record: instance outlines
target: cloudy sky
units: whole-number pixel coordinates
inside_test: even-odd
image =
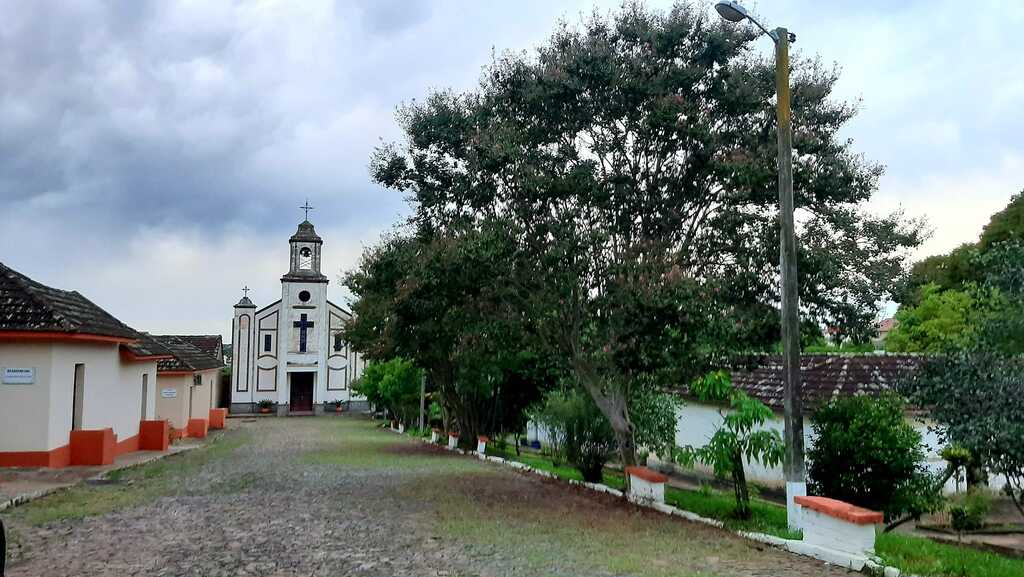
[[[526,50],[545,39],[559,18],[578,19],[581,13],[614,8],[619,2],[519,0],[515,2],[382,0],[223,3],[210,0],[179,2],[0,1],[0,209],[0,261],[51,286],[78,290],[135,328],[153,332],[230,333],[231,308],[246,283],[259,306],[280,297],[279,277],[287,267],[287,239],[303,216],[297,207],[308,197],[316,209],[310,217],[325,240],[325,272],[333,278],[355,264],[358,254],[405,213],[403,197],[370,184],[366,167],[371,149],[381,140],[396,140],[395,106],[437,88],[471,89],[493,51]],[[988,217],[1024,186],[1024,39],[1024,2],[763,0],[749,5],[770,25],[786,25],[798,35],[797,51],[841,66],[840,97],[861,100],[861,113],[844,131],[860,151],[888,168],[871,208],[927,217],[935,233],[917,256],[942,252],[975,238]],[[330,294],[343,301],[336,281]],[[759,46],[768,56],[770,41]]]

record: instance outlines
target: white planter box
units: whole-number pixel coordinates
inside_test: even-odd
[[[432,430],[431,435],[430,442],[433,444],[437,444],[440,439],[440,431],[436,430]]]
[[[486,455],[486,446],[489,438],[483,436],[479,436],[478,439],[477,449],[476,450],[478,454],[482,455]]]
[[[629,500],[638,503],[664,503],[664,486],[668,479],[663,475],[645,467],[627,467],[626,472],[630,478],[630,484],[628,496]]]
[[[796,497],[795,501],[801,508],[800,516],[804,537],[804,543],[814,546],[856,556],[866,557],[874,554],[875,532],[875,524],[883,521],[882,514],[855,506],[841,501],[820,497]]]
[[[456,449],[458,444],[459,437],[454,435],[449,434],[448,439],[448,449]]]

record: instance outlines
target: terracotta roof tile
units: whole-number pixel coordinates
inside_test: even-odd
[[[158,372],[181,371],[196,371],[223,367],[221,358],[210,355],[186,340],[180,336],[172,335],[151,335],[156,341],[173,355],[172,359],[158,361]]]
[[[80,333],[134,339],[138,338],[137,332],[114,317],[76,291],[66,291],[46,286],[0,263],[0,330],[17,331]]]
[[[862,354],[810,354],[801,356],[802,399],[805,409],[813,409],[836,398],[863,394],[875,396],[895,386],[898,381],[908,376],[922,365],[926,357],[918,355]],[[782,373],[782,357],[777,355],[763,355],[740,359],[731,372],[733,384],[751,396],[760,400],[772,409],[781,411],[784,406],[784,387]],[[688,387],[681,387],[679,393],[688,395]]]

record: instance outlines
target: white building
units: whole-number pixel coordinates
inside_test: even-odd
[[[234,413],[255,413],[256,404],[266,400],[276,405],[278,415],[322,412],[324,404],[336,401],[365,404],[365,400],[352,394],[350,385],[362,373],[363,361],[341,337],[341,329],[352,314],[327,299],[328,279],[321,272],[322,239],[316,234],[313,225],[307,220],[299,224],[297,232],[290,238],[290,267],[281,280],[282,298],[260,309],[245,295],[235,306],[232,329],[232,378],[230,411]]]
[[[1,264],[0,266],[0,467],[54,467],[108,464],[119,454],[142,449],[161,449],[146,432],[155,423],[155,392],[158,361],[168,358],[165,351],[150,349],[144,337],[78,293],[47,287]]]

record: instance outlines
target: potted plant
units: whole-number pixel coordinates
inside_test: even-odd
[[[335,412],[340,413],[344,411],[343,405],[343,401],[339,400],[335,400],[327,403],[327,407]]]
[[[257,403],[258,411],[263,414],[270,414],[273,404],[269,399],[263,399]]]

